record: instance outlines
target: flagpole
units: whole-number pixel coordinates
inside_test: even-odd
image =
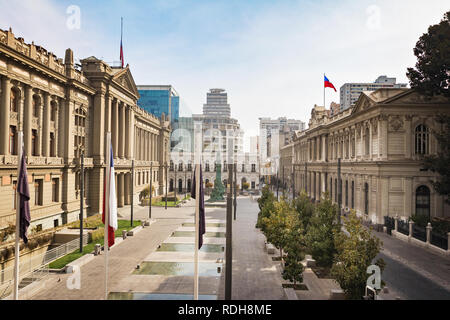
[[[323,89],[323,95],[324,107],[326,110],[325,101],[325,82],[324,82]],[[326,81],[325,80],[325,73],[324,76],[323,81]]]
[[[196,200],[195,215],[195,244],[194,267],[194,300],[198,300],[199,283],[198,272],[198,268],[199,268],[198,264],[199,230],[199,219],[200,201],[201,197],[200,192],[200,183],[203,183],[200,180],[200,164],[196,164],[195,175],[195,196]]]
[[[110,196],[109,192],[110,188],[110,180],[111,150],[111,133],[107,131],[106,140],[106,161],[105,178],[106,180],[104,194],[104,215],[105,219],[104,228],[104,241],[105,263],[105,277],[104,281],[105,291],[105,301],[108,297],[108,264],[109,242],[109,206]]]
[[[19,279],[19,270],[20,248],[19,244],[20,238],[20,196],[18,188],[21,170],[21,166],[23,153],[22,145],[23,141],[23,132],[19,130],[18,135],[18,164],[17,173],[16,196],[16,219],[15,242],[15,252],[14,275],[14,284],[13,299],[18,301],[19,297],[18,293]]]

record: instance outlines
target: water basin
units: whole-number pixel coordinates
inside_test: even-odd
[[[152,261],[146,261],[141,263],[140,268],[133,271],[133,274],[140,275],[153,275],[176,276],[194,276],[194,262],[174,262]],[[206,262],[199,262],[199,276],[219,276],[220,272],[218,268],[222,269],[222,263]]]

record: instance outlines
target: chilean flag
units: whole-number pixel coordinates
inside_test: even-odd
[[[115,176],[114,169],[113,154],[112,145],[110,145],[110,166],[106,170],[104,184],[103,207],[102,221],[105,223],[105,215],[108,214],[108,246],[111,247],[114,243],[115,238],[114,231],[118,229],[117,216],[117,204],[115,186]],[[105,211],[105,201],[108,201],[108,212]],[[109,186],[106,185],[106,176],[109,175]]]
[[[124,58],[123,51],[122,40],[121,38],[120,51],[120,56],[121,66],[123,69],[124,65]]]
[[[324,74],[324,88],[328,87],[333,88],[336,93],[336,88],[334,86],[328,79]]]

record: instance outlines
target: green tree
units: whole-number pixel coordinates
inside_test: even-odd
[[[294,288],[297,282],[302,282],[303,278],[302,274],[304,269],[302,262],[304,260],[306,247],[304,233],[302,223],[294,206],[292,206],[288,212],[287,224],[288,226],[287,240],[284,249],[287,254],[283,271],[283,278],[294,283]]]
[[[332,265],[331,273],[344,291],[346,295],[349,299],[362,299],[364,294],[368,276],[367,271],[368,266],[370,266],[382,247],[382,242],[376,236],[372,235],[371,231],[363,226],[362,219],[358,218],[353,209],[344,223],[348,235],[343,232],[336,235],[336,250],[337,248],[336,262]],[[375,264],[379,266],[381,271],[383,271],[385,264],[382,259],[378,259]]]
[[[287,244],[290,231],[290,227],[292,226],[292,208],[289,203],[286,199],[282,198],[280,202],[274,202],[274,206],[272,211],[270,211],[268,217],[263,217],[262,220],[265,227],[264,232],[266,236],[267,240],[280,250],[280,255],[283,260],[283,249]]]
[[[434,188],[437,192],[445,197],[445,201],[450,205],[450,165],[449,167],[450,159],[450,115],[438,115],[436,118],[437,122],[441,124],[442,131],[432,131],[437,140],[439,146],[437,155],[425,156],[423,163],[424,168],[430,170],[439,174],[439,178],[432,182]]]
[[[410,81],[411,88],[415,88],[420,92],[428,96],[432,96],[436,94],[441,94],[450,98],[450,10],[444,14],[444,19],[438,24],[430,26],[427,33],[423,34],[419,39],[414,49],[414,53],[417,58],[416,68],[408,68],[407,75]]]
[[[314,206],[310,199],[308,197],[305,191],[303,190],[298,197],[297,196],[293,202],[293,204],[298,214],[299,220],[301,221],[303,229],[303,232],[306,233],[308,229],[310,222],[311,217],[313,216],[314,210]]]
[[[263,188],[261,197],[258,199],[258,203],[260,210],[259,214],[258,212],[258,217],[256,226],[257,228],[261,228],[261,231],[265,232],[265,225],[263,219],[269,217],[271,212],[274,210],[274,205],[277,201],[275,196],[268,186],[267,185]]]
[[[336,211],[337,213],[336,207],[329,198],[326,196],[322,198],[320,203],[316,205],[314,212],[309,222],[309,226],[306,235],[307,246],[310,253],[320,266],[327,267],[331,267],[336,253],[335,240],[336,235],[340,232],[341,227],[337,220]]]

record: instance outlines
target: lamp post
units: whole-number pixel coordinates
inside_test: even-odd
[[[167,161],[164,166],[165,170],[165,178],[166,182],[165,193],[165,210],[167,210],[167,205],[168,189],[168,179],[167,170],[168,168]]]
[[[133,226],[133,222],[134,204],[134,159],[132,160],[131,175],[131,198],[130,219],[131,227]]]
[[[80,144],[78,147],[80,151],[80,253],[82,253],[83,249],[83,226],[84,206],[84,147]]]
[[[151,160],[150,167],[150,175],[151,175],[150,179],[149,192],[149,219],[151,219],[152,209],[152,190],[153,172],[153,163]]]

